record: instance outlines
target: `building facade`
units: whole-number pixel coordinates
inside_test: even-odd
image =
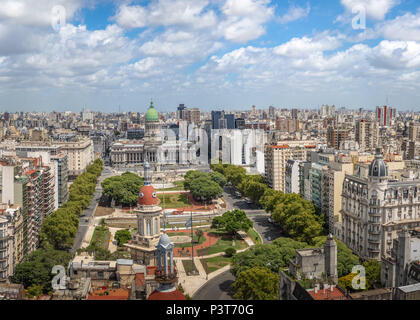
[[[399,175],[397,180],[394,174],[389,174],[387,165],[379,153],[369,167],[357,166],[354,175],[346,175],[343,183],[342,202],[342,241],[357,254],[362,258],[380,260],[382,256],[389,257],[391,253],[393,240],[397,238],[397,233],[405,227],[410,231],[420,226],[420,177],[409,171],[407,176]]]

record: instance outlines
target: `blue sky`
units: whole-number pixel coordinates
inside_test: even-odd
[[[145,111],[152,96],[158,109],[164,111],[174,110],[179,103],[203,109],[247,110],[253,105],[265,109],[271,105],[282,108],[288,107],[315,108],[325,103],[348,108],[373,108],[386,102],[387,96],[391,105],[399,109],[420,111],[420,4],[413,0],[208,0],[161,0],[139,1],[116,0],[2,0],[0,4],[0,111],[24,111],[79,110],[84,107],[100,111]],[[366,18],[365,28],[354,29],[351,22],[359,15]],[[54,22],[60,12],[65,14],[65,24],[53,29]]]

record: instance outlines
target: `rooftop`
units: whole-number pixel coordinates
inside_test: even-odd
[[[310,289],[306,291],[311,295],[314,300],[348,300],[343,292],[339,289],[337,287],[333,286],[332,288],[326,288],[321,290]]]

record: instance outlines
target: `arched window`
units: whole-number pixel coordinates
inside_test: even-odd
[[[139,228],[140,234],[140,235],[144,236],[144,221],[142,220],[139,222],[140,226],[140,230]]]
[[[149,218],[146,223],[147,224],[146,229],[147,227],[147,236],[151,236],[151,221]]]
[[[160,230],[159,231],[158,220],[159,219],[155,218],[154,227],[154,234],[158,234]]]

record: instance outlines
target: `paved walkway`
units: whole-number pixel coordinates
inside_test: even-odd
[[[187,276],[184,269],[182,261],[191,259],[191,257],[174,257],[178,273],[179,282],[184,289],[186,295],[187,294],[191,297],[201,288],[209,281],[221,274],[229,270],[231,266],[228,265],[217,270],[207,275],[207,274],[200,260],[224,255],[224,252],[214,254],[200,257],[194,256],[194,263],[200,275],[194,276]],[[244,240],[248,243],[250,247],[254,245],[254,243],[251,238],[247,237]],[[249,249],[249,248],[237,251],[238,253],[243,252]]]
[[[220,237],[213,236],[206,232],[203,232],[203,236],[207,239],[201,244],[194,245],[194,256],[198,256],[197,250],[198,250],[210,247],[216,244],[218,240]],[[181,248],[174,248],[173,253],[174,251],[174,257],[181,257],[185,256],[188,252],[191,257],[191,247],[188,247],[183,249]],[[185,231],[179,230],[181,231],[171,231],[176,233],[189,232],[184,230]]]

